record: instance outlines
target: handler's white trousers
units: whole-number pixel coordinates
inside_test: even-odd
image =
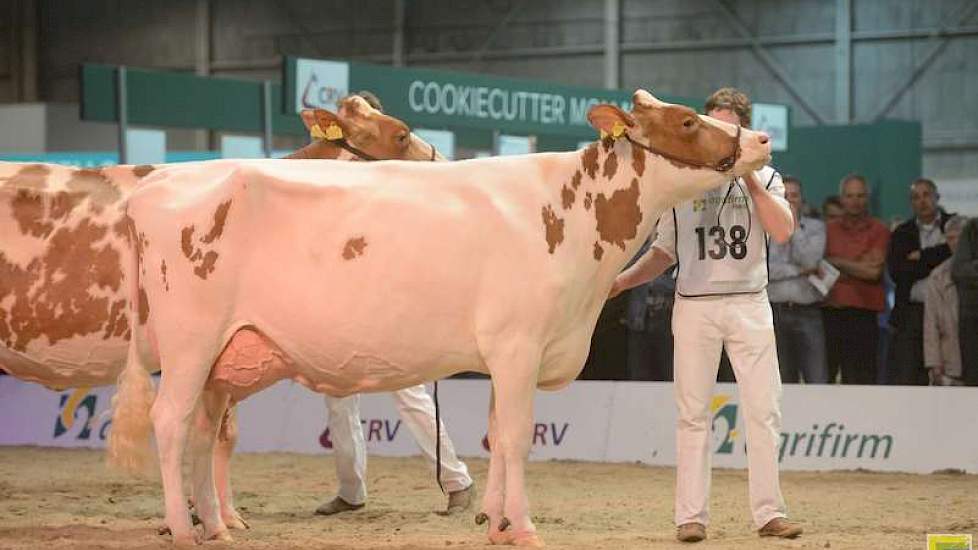
[[[703,298],[676,298],[673,312],[675,391],[678,410],[675,520],[677,525],[693,522],[708,525],[711,472],[711,456],[714,451],[711,434],[713,420],[711,404],[722,349],[725,345],[739,388],[740,409],[746,429],[750,503],[754,522],[758,528],[777,517],[785,517],[786,511],[779,483],[778,445],[781,429],[781,385],[770,304],[766,292]],[[742,448],[743,440],[735,437],[736,453]]]
[[[343,398],[325,397],[329,414],[328,423],[331,436],[339,485],[338,495],[347,502],[354,505],[363,504],[366,500],[366,451],[359,411],[359,395],[353,395]],[[422,384],[391,393],[400,416],[413,435],[422,452],[434,466],[436,442],[434,402]],[[473,483],[466,466],[457,456],[442,422],[441,435],[442,482],[446,491],[453,492],[467,488]]]

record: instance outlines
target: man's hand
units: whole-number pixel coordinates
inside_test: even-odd
[[[621,275],[618,275],[615,279],[609,293],[608,300],[612,299],[622,293],[626,289],[621,279]]]
[[[754,172],[748,172],[743,177],[746,183],[759,219],[763,228],[774,241],[780,244],[787,243],[797,225],[797,221],[792,213],[789,205],[785,202],[776,200],[773,195],[766,190],[763,184],[758,181]]]
[[[915,250],[907,255],[907,260],[912,261],[919,261],[921,258],[921,251],[919,250]]]

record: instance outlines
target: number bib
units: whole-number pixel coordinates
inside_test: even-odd
[[[682,296],[689,297],[760,292],[767,286],[767,238],[744,182],[731,186],[726,185],[699,198],[678,205],[674,210],[677,260],[679,265],[677,292]]]

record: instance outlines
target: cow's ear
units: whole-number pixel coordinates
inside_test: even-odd
[[[617,136],[623,128],[630,128],[635,126],[636,122],[633,116],[614,105],[608,104],[597,104],[590,109],[588,113],[588,119],[592,127],[593,127],[604,135],[613,135]]]
[[[316,125],[317,121],[315,111],[318,109],[304,109],[300,112],[300,116],[307,130],[311,131],[313,126]]]
[[[344,127],[339,118],[335,113],[324,109],[304,109],[300,114],[304,124],[309,132],[312,139],[327,140],[335,140],[345,137]]]

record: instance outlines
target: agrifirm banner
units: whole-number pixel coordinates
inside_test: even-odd
[[[784,470],[845,470],[857,468],[928,473],[949,467],[978,473],[978,430],[973,421],[978,392],[975,388],[840,386],[790,386],[783,388],[783,428],[778,441],[778,457]],[[675,409],[672,383],[576,382],[562,392],[537,392],[532,438],[531,460],[563,459],[618,462],[636,461],[665,466],[675,465]],[[101,447],[111,425],[106,412],[113,388],[79,389],[55,392],[8,377],[0,377],[0,445],[82,446]],[[327,428],[324,398],[295,383],[282,382],[239,405],[240,452],[289,451],[307,453],[329,452],[334,442]],[[460,455],[487,457],[486,424],[490,385],[484,380],[449,380],[440,383],[441,412],[448,431]],[[712,461],[719,467],[746,468],[744,409],[735,385],[720,384],[710,404]],[[361,423],[369,453],[391,456],[415,455],[419,450],[389,394],[374,394],[361,396]]]

